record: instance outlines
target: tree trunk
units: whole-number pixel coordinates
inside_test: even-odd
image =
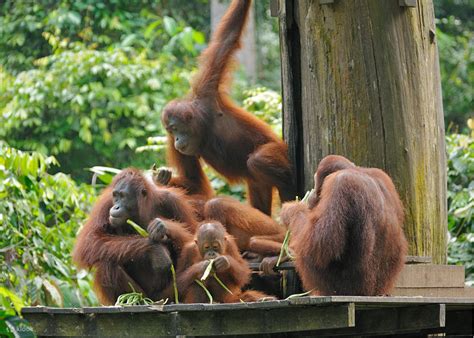
[[[382,168],[392,177],[406,208],[405,232],[410,244],[410,254],[432,256],[434,262],[443,263],[446,259],[447,210],[446,201],[446,168],[443,115],[433,5],[431,0],[418,0],[416,7],[401,7],[398,1],[376,0],[341,1],[323,5],[317,0],[294,1],[280,0],[280,17],[284,106],[284,132],[297,172],[300,197],[313,186],[313,175],[320,160],[328,154],[339,154],[347,157],[358,165]]]
[[[242,40],[242,47],[238,52],[236,56],[238,61],[244,67],[247,77],[252,84],[255,84],[257,79],[257,68],[256,63],[257,59],[256,52],[255,27],[254,5],[252,4],[250,11],[248,20]],[[230,1],[216,0],[210,0],[211,10],[211,30],[214,32],[222,17],[225,13],[229,5]]]

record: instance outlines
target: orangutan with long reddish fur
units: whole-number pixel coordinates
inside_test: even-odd
[[[282,222],[288,226],[292,235],[290,247],[295,256],[295,265],[306,290],[312,290],[321,295],[379,295],[388,294],[392,289],[399,273],[403,267],[407,250],[407,243],[402,229],[404,217],[403,206],[391,178],[380,169],[358,167],[342,156],[331,155],[326,157],[320,162],[315,177],[315,190],[307,202],[285,203],[280,214]],[[261,244],[258,239],[251,239],[252,246],[263,246],[275,256],[280,252],[281,243],[267,241]],[[266,257],[262,263],[262,270],[269,273],[276,263],[277,257]]]
[[[246,180],[250,204],[270,216],[272,204],[272,193],[274,186],[279,192],[281,202],[295,199],[295,186],[293,182],[292,169],[288,159],[286,144],[273,132],[269,126],[253,115],[234,104],[227,93],[233,56],[240,45],[241,36],[248,17],[251,0],[234,0],[220,23],[207,48],[201,56],[199,70],[192,84],[192,91],[188,98],[172,101],[165,108],[162,115],[162,121],[168,133],[168,162],[178,170],[178,177],[172,177],[169,169],[163,169],[157,176],[157,181],[164,185],[178,186],[187,190],[189,194],[209,199],[213,194],[208,180],[201,167],[200,158],[232,182]]]
[[[80,268],[95,268],[94,287],[100,303],[112,306],[119,295],[134,291],[143,293],[147,297],[157,300],[162,299],[162,292],[171,281],[171,262],[176,263],[184,244],[190,241],[197,226],[193,207],[188,203],[185,193],[176,188],[159,188],[145,178],[139,170],[130,168],[124,170],[115,177],[111,185],[105,189],[94,206],[89,218],[78,236],[73,253],[73,259]],[[148,238],[142,237],[127,223],[129,219],[148,230]]]

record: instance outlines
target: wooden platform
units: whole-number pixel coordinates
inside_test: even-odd
[[[23,315],[33,327],[38,336],[151,336],[173,336],[182,335],[193,336],[248,335],[266,337],[299,337],[347,335],[379,335],[439,333],[473,335],[472,321],[474,298],[381,297],[360,297],[338,296],[336,297],[305,297],[288,300],[254,303],[220,304],[187,304],[150,306],[71,308],[27,307],[22,310]]]
[[[465,287],[465,270],[464,266],[431,264],[431,259],[427,257],[407,256],[407,261],[397,280],[395,287],[391,294],[393,296],[412,296],[435,297],[441,297],[474,298],[474,287]],[[302,292],[302,288],[297,278],[293,262],[285,262],[275,269],[284,272],[281,278],[287,278],[287,291],[282,293],[283,297],[296,293]],[[250,263],[250,267],[257,273],[258,273],[260,263]]]

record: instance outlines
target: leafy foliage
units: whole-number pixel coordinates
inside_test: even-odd
[[[274,90],[281,91],[280,51],[279,40],[279,19],[270,16],[270,0],[260,0],[254,1],[255,7],[255,19],[257,34],[256,33],[257,53],[258,62],[257,67],[257,78],[259,83]]]
[[[464,123],[467,114],[472,113],[472,103],[474,100],[474,33],[467,31],[455,36],[444,33],[438,28],[437,35],[439,45],[440,65],[443,93],[443,103],[445,112],[445,116],[448,126],[452,123],[458,126]],[[451,18],[448,20],[455,20]]]
[[[434,0],[437,28],[437,36],[439,52],[441,76],[443,92],[443,101],[446,125],[451,129],[457,130],[473,112],[472,105],[474,97],[474,4],[471,0]]]
[[[91,187],[83,185],[78,186],[70,177],[61,173],[50,175],[46,170],[57,161],[52,157],[46,157],[38,153],[21,152],[1,142],[0,147],[0,209],[0,231],[2,235],[0,241],[0,285],[13,291],[27,304],[44,304],[60,306],[82,306],[97,303],[90,287],[90,279],[85,272],[78,272],[72,264],[70,255],[74,239],[80,223],[84,220],[96,194]],[[11,302],[16,300],[9,296]]]
[[[72,44],[81,44],[87,48],[96,49],[131,47],[144,51],[154,58],[159,53],[168,40],[163,38],[169,33],[175,35],[183,31],[187,32],[183,35],[196,34],[191,29],[175,24],[175,20],[165,16],[170,15],[179,18],[188,19],[202,7],[204,0],[190,2],[181,0],[172,2],[179,2],[180,7],[171,4],[164,0],[122,0],[104,1],[78,0],[74,1],[64,0],[49,0],[32,2],[28,0],[7,0],[0,3],[0,61],[10,71],[15,73],[32,68],[34,60],[68,48]],[[188,20],[192,24],[200,22],[203,27],[201,18],[197,20]],[[169,27],[174,27],[175,31],[170,32]],[[199,40],[204,40],[204,36],[200,36]]]
[[[454,264],[461,264],[465,266],[466,270],[467,283],[474,284],[474,139],[471,135],[455,134],[447,135],[448,165],[448,226],[450,233],[450,240],[448,246],[448,262]]]
[[[147,135],[160,133],[160,113],[163,106],[172,98],[183,95],[187,88],[190,73],[173,65],[174,58],[166,55],[154,61],[147,60],[142,56],[133,56],[121,50],[105,51],[79,50],[65,52],[44,58],[40,61],[40,68],[20,73],[4,95],[3,100],[6,104],[1,111],[0,122],[4,127],[0,130],[0,137],[10,140],[12,145],[18,148],[38,151],[42,153],[56,155],[63,165],[63,170],[76,176],[84,175],[84,168],[98,164],[108,166],[129,166],[131,155],[137,144],[144,143]],[[150,165],[150,158],[139,157],[134,159],[133,164],[137,166]]]
[[[270,125],[278,135],[282,136],[282,98],[280,94],[270,89],[263,87],[259,87],[251,89],[244,90],[244,94],[243,107],[248,111],[252,113],[256,116]]]

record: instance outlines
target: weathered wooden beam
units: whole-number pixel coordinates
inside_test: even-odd
[[[415,265],[420,264],[428,264],[432,262],[432,261],[431,257],[425,256],[406,256],[405,264]],[[280,264],[279,266],[274,269],[278,270],[294,270],[294,263],[291,261],[287,262],[285,262]],[[259,262],[255,263],[249,263],[250,268],[253,270],[259,270],[260,264]]]
[[[270,13],[272,17],[278,17],[280,12],[280,0],[271,0],[270,3]]]
[[[446,265],[422,264],[416,265],[405,265],[396,282],[396,287],[398,288],[409,287],[407,288],[426,287],[438,288],[447,287],[464,287],[465,271],[464,266]]]
[[[474,310],[472,305],[470,309],[463,309],[458,310],[448,311],[446,317],[446,331],[445,331],[447,335],[461,335],[465,336],[470,335],[470,336],[474,335],[473,316]]]
[[[474,287],[443,287],[439,288],[433,287],[425,287],[413,288],[401,287],[399,288],[395,288],[391,294],[393,296],[404,296],[413,297],[417,296],[430,297],[448,297],[465,298],[469,297],[474,299]]]
[[[406,334],[425,333],[440,333],[444,331],[446,313],[444,304],[432,304],[428,305],[422,305],[403,307],[356,310],[356,326],[352,328],[319,331],[318,335],[336,336],[341,335],[361,335],[365,336],[378,335]]]
[[[308,330],[318,330],[330,327],[338,327],[338,328],[354,326],[354,304],[348,303],[340,306],[318,307],[293,307],[269,309],[264,311],[252,310],[238,310],[207,313],[203,312],[183,312],[179,313],[179,326],[176,333],[179,335],[193,335],[197,336],[202,335],[210,336],[217,335],[230,335],[234,334],[245,335],[263,334],[268,332],[275,333],[307,331],[310,326],[312,328]]]
[[[472,334],[473,298],[380,297],[340,296],[329,297],[304,297],[283,301],[275,301],[256,303],[214,304],[182,304],[174,305],[119,307],[69,308],[30,307],[22,309],[22,314],[39,336],[104,336],[165,336],[188,335],[202,336],[225,335],[262,335],[283,333],[286,337],[295,336],[302,337],[308,333],[321,334],[352,334],[369,335],[447,332],[454,334]],[[446,324],[446,329],[440,329]]]
[[[189,304],[162,306],[154,308],[145,307],[62,309],[41,308],[43,309],[25,308],[23,314],[39,336],[168,336],[185,335],[198,336],[256,334],[305,331],[309,330],[330,329],[354,326],[355,306],[351,303],[343,303],[327,306],[292,306],[289,302],[283,301],[278,302],[235,304]]]
[[[308,296],[289,300],[290,304],[306,305],[336,303],[355,303],[359,307],[372,307],[401,306],[423,304],[421,305],[432,304],[446,304],[450,307],[468,309],[474,304],[474,298],[442,297],[416,297],[394,296],[389,296],[385,297],[381,296]]]
[[[417,5],[417,0],[399,0],[399,6],[406,7],[416,7]]]
[[[408,255],[407,257],[406,255],[406,264],[428,264],[432,263],[432,258],[428,256],[412,256]]]

